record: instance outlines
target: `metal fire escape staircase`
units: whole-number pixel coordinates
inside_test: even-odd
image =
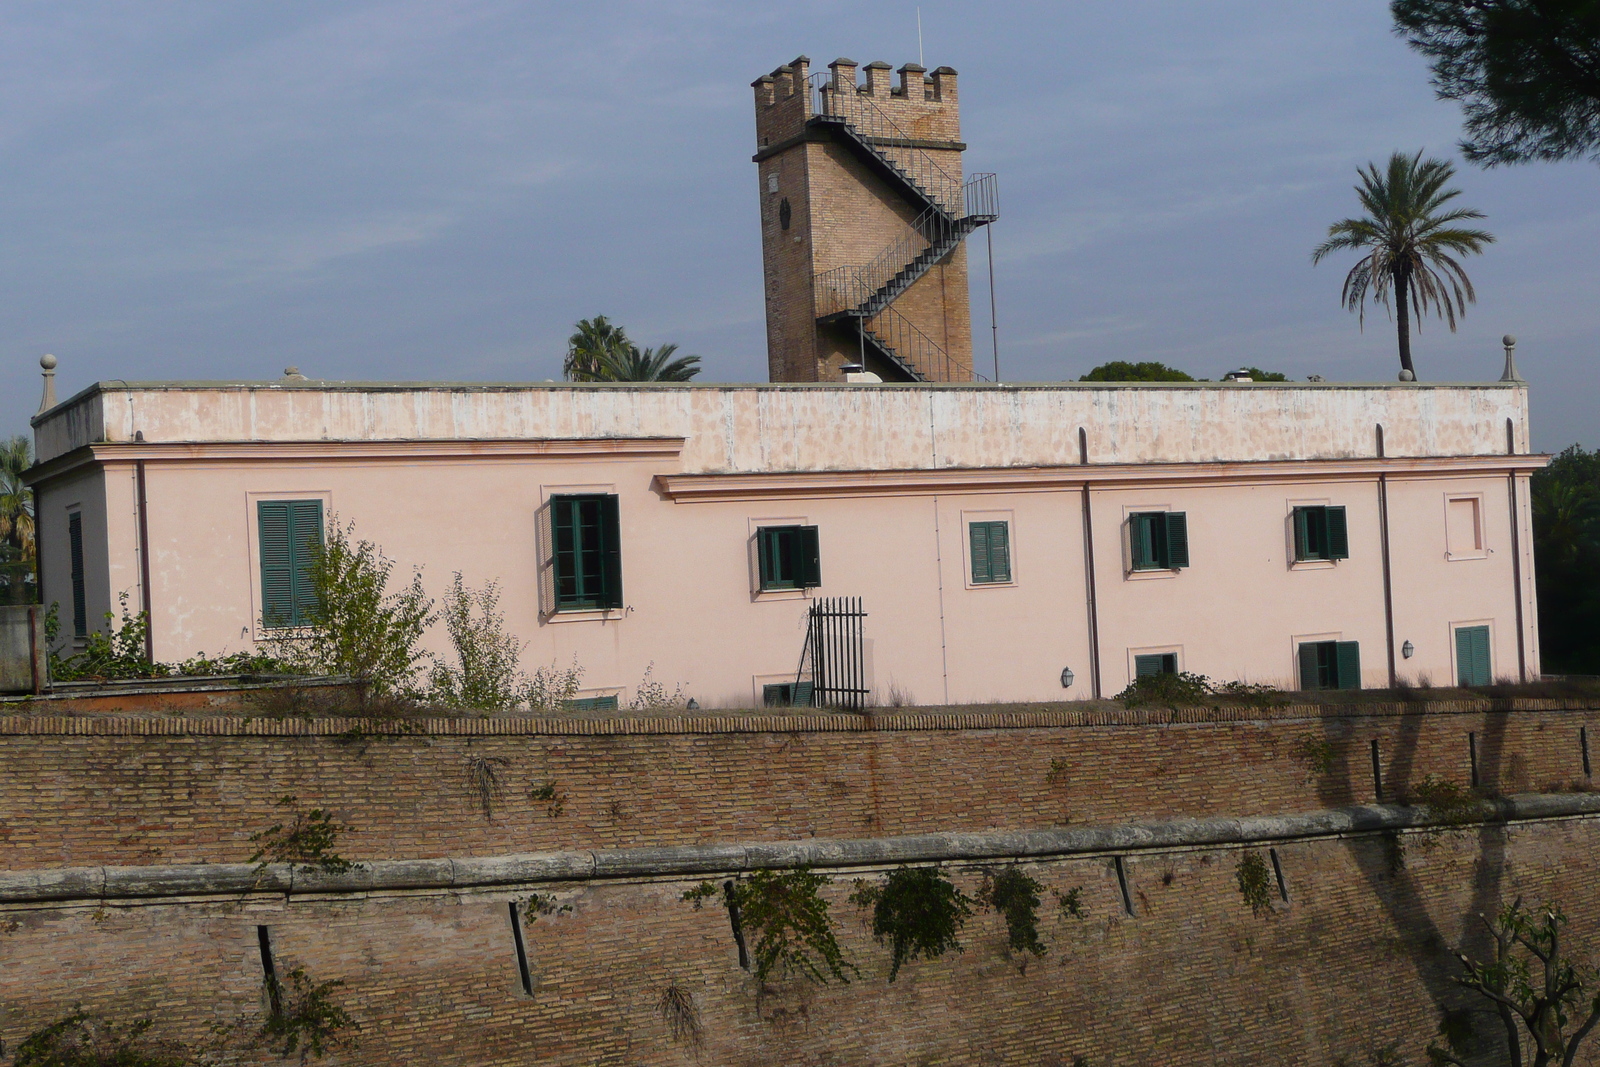
[[[807,125],[825,128],[919,212],[906,235],[864,266],[844,266],[816,274],[813,282],[819,323],[852,323],[864,343],[913,381],[987,379],[951,355],[892,307],[893,302],[977,229],[997,219],[997,182],[994,174],[977,174],[964,182],[944,169],[852,81],[839,85],[831,71],[810,77],[811,115]]]

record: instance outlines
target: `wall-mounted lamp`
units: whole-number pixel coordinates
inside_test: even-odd
[[[1415,651],[1414,645],[1410,640],[1406,640],[1403,644],[1401,650],[1403,657],[1407,659],[1411,658]]]
[[[1075,675],[1069,666],[1062,670],[1060,677],[1060,681],[1063,688],[1070,688],[1075,680]]]

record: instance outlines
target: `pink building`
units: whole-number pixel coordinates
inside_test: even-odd
[[[857,689],[876,702],[1040,701],[1116,694],[1140,671],[1180,670],[1295,688],[1534,678],[1539,668],[1527,479],[1547,458],[1528,454],[1527,389],[1521,384],[634,385],[371,383],[286,380],[272,382],[100,382],[37,416],[35,471],[44,601],[59,603],[65,641],[96,627],[122,591],[150,613],[153,655],[166,660],[244,648],[304,611],[303,551],[332,515],[350,521],[438,595],[457,569],[472,583],[499,580],[509,627],[528,643],[523,665],[581,663],[586,697],[628,700],[645,673],[708,706],[793,698],[795,682]],[[807,651],[813,606],[842,598],[866,616],[830,620],[830,639]]]

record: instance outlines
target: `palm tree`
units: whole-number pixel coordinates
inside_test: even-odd
[[[1486,217],[1479,211],[1463,208],[1440,210],[1461,191],[1444,187],[1454,174],[1452,163],[1437,159],[1423,160],[1421,150],[1414,156],[1394,152],[1384,174],[1372,162],[1358,171],[1362,182],[1355,190],[1368,216],[1341,220],[1329,226],[1328,238],[1312,252],[1314,265],[1335,251],[1351,249],[1368,253],[1347,273],[1340,302],[1360,314],[1363,329],[1366,296],[1388,308],[1393,285],[1402,380],[1415,380],[1410,347],[1410,315],[1414,311],[1419,321],[1430,308],[1447,321],[1452,332],[1467,303],[1475,302],[1475,290],[1461,265],[1452,255],[1478,254],[1496,238],[1484,230],[1458,227],[1459,222]]]
[[[32,574],[35,555],[35,528],[32,493],[23,485],[22,474],[32,463],[30,443],[26,435],[16,435],[0,443],[0,602],[20,603],[28,575]]]
[[[700,356],[694,355],[673,358],[678,346],[669,342],[653,349],[649,348],[641,350],[630,344],[625,350],[608,354],[601,363],[599,380],[618,382],[688,382],[699,373]]]
[[[563,367],[563,376],[570,381],[601,381],[601,366],[607,357],[623,353],[633,347],[623,328],[610,322],[601,314],[592,319],[580,320],[576,325],[576,331],[569,337],[568,348]]]

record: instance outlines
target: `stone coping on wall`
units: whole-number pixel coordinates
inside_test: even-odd
[[[1600,704],[1596,699],[1511,697],[1409,702],[1290,704],[1272,707],[1218,706],[1125,708],[1105,701],[1074,705],[983,705],[853,713],[766,714],[750,712],[666,713],[657,715],[586,717],[485,716],[381,718],[341,717],[70,715],[29,713],[28,704],[15,704],[0,716],[0,735],[22,735],[335,737],[347,740],[369,735],[481,736],[701,734],[948,731],[1346,720],[1428,715],[1594,711]]]
[[[1600,816],[1600,794],[1524,794],[1477,802],[1475,812],[1452,811],[1442,819],[1421,806],[1367,805],[1278,816],[1170,820],[1161,822],[1042,830],[935,833],[895,837],[582,850],[469,858],[371,861],[337,874],[288,865],[210,864],[86,867],[0,872],[0,906],[71,901],[95,901],[252,894],[342,894],[396,891],[464,891],[554,882],[723,875],[759,869],[822,868],[869,868],[903,864],[1058,858],[1206,847],[1225,847],[1404,830],[1457,829],[1477,825]]]

